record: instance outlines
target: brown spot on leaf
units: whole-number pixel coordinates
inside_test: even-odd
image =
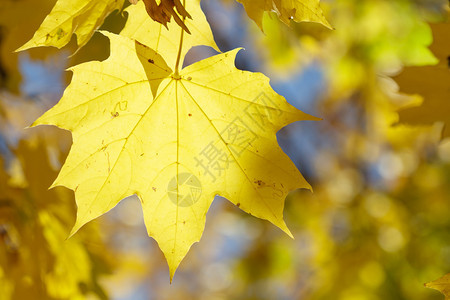
[[[241,204],[239,202],[235,205],[238,207],[240,207]]]
[[[152,187],[152,188],[155,193],[157,189],[155,188],[157,187]]]
[[[260,180],[255,180],[254,183],[255,183],[259,186],[265,185],[264,184],[264,182]]]
[[[154,62],[154,60],[152,59],[148,59],[148,62],[153,64]]]
[[[66,34],[62,28],[58,28],[56,35],[57,35],[57,39],[59,40],[65,36]]]
[[[193,114],[189,113],[188,116],[191,117],[192,115]]]

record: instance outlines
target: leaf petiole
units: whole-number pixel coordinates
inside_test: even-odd
[[[174,79],[179,79],[179,64],[181,57],[182,48],[183,44],[184,30],[185,29],[181,28],[181,32],[179,46],[176,60],[174,76]],[[184,8],[186,6],[185,1],[186,0],[183,0],[183,4]],[[183,16],[183,25],[184,23],[186,18],[187,17]]]

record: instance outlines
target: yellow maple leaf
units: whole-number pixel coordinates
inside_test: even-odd
[[[445,23],[431,24],[433,35],[433,44],[429,47],[439,61],[436,65],[406,67],[403,72],[394,78],[400,87],[400,91],[404,93],[414,94],[418,94],[423,97],[423,102],[421,106],[409,108],[399,112],[400,121],[411,124],[430,124],[438,121],[445,122],[447,126],[444,126],[443,137],[450,137],[450,105],[447,104],[450,97],[450,62],[447,57],[450,57],[450,23]]]
[[[164,59],[171,68],[175,68],[176,62],[178,55],[183,58],[190,49],[195,46],[202,45],[209,46],[219,51],[216,45],[209,25],[201,9],[199,0],[185,0],[185,6],[191,15],[193,19],[185,19],[185,24],[192,34],[185,34],[182,36],[183,42],[183,46],[180,53],[178,53],[178,43],[180,39],[180,31],[177,24],[172,23],[168,23],[166,28],[162,25],[151,20],[145,12],[144,3],[140,2],[124,10],[129,14],[128,19],[124,28],[119,34],[125,36],[135,39],[151,48],[162,55]]]
[[[80,0],[58,0],[50,13],[44,20],[40,27],[35,33],[32,39],[16,50],[19,51],[41,46],[52,46],[61,48],[71,41],[72,34],[76,33],[78,46],[81,47],[85,45],[91,37],[96,29],[100,27],[107,16],[113,11],[122,8],[124,0],[104,0],[100,1]]]
[[[444,295],[446,300],[450,299],[450,273],[449,273],[440,278],[425,284],[426,287],[440,291]]]
[[[18,148],[14,150],[25,177],[26,187],[10,186],[11,178],[3,170],[2,156],[0,156],[0,261],[1,299],[83,299],[87,290],[100,296],[104,293],[102,289],[98,289],[99,276],[111,268],[112,261],[108,259],[109,255],[105,254],[106,247],[102,242],[95,227],[89,226],[86,231],[84,237],[80,236],[66,242],[68,226],[72,222],[75,209],[73,204],[72,195],[62,188],[51,190],[46,189],[56,174],[50,164],[45,141],[35,135],[25,140],[20,141]],[[92,270],[101,266],[105,268],[100,274]]]
[[[249,17],[256,22],[259,27],[263,30],[262,22],[262,18],[265,11],[275,11],[283,22],[289,25],[290,21],[293,20],[297,22],[314,22],[319,23],[331,29],[332,28],[323,14],[319,0],[236,0],[241,3],[242,3]]]
[[[199,241],[204,228],[206,214],[215,195],[224,196],[243,210],[257,217],[268,220],[290,235],[283,218],[284,198],[293,189],[310,187],[295,166],[278,146],[275,133],[284,126],[297,120],[318,120],[293,107],[271,89],[268,78],[261,74],[235,69],[234,60],[238,50],[217,55],[193,64],[179,71],[168,68],[161,56],[153,50],[131,39],[105,32],[111,43],[111,55],[106,61],[86,63],[73,67],[73,79],[59,103],[38,119],[33,125],[50,124],[72,131],[73,145],[68,157],[53,186],[62,185],[74,190],[78,208],[77,219],[72,234],[89,221],[109,211],[123,198],[136,193],[140,198],[149,235],[156,239],[168,262],[171,277],[193,243]]]

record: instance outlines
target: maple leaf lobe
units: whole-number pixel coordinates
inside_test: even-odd
[[[448,88],[450,80],[449,56],[450,50],[450,41],[448,37],[450,33],[450,22],[444,23],[431,24],[431,28],[433,33],[433,42],[430,49],[439,61],[436,65],[417,66],[407,67],[398,75],[394,78],[400,88],[401,93],[418,94],[423,97],[423,102],[421,106],[413,107],[405,109],[399,112],[400,121],[409,124],[431,124],[438,121],[445,122],[445,124],[442,135],[446,137],[450,136],[450,107],[447,100],[450,99],[450,89]]]

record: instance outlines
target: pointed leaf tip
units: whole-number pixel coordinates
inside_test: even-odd
[[[450,298],[450,273],[449,273],[433,281],[426,283],[425,282],[425,287],[437,290],[442,293],[445,297],[446,300]]]

